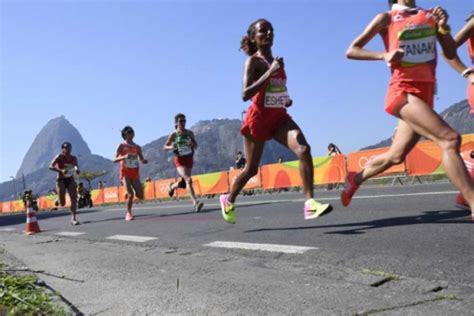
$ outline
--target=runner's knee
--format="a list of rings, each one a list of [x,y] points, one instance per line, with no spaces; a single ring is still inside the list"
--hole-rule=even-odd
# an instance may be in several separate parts
[[[258,166],[252,167],[254,166],[246,166],[244,169],[243,174],[244,172],[245,176],[249,178],[249,179],[256,175],[258,172]]]
[[[452,130],[444,136],[439,145],[444,150],[457,150],[460,148],[461,142],[461,137],[458,133],[453,130]]]

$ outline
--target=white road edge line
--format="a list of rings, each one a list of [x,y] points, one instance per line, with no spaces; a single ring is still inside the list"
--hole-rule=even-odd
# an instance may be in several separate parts
[[[13,231],[16,229],[12,228],[1,228],[0,231],[5,231],[3,232],[9,231]]]
[[[355,195],[352,199],[373,199],[377,198],[398,197],[416,196],[431,195],[448,195],[460,193],[457,191],[435,191],[433,192],[425,192],[413,193],[395,194],[373,195]],[[295,199],[268,200],[237,202],[237,205],[254,205],[275,203],[298,202],[304,201],[304,198],[299,198]],[[134,207],[134,210],[163,209],[171,208],[182,208],[187,206],[179,204],[180,205],[166,205],[156,206]],[[315,199],[319,201],[334,201],[341,200],[339,196],[335,197],[331,197],[325,198],[316,196]],[[103,209],[103,211],[125,211],[125,207],[123,208],[117,208]],[[213,207],[217,207],[221,205],[217,203],[205,203],[205,208],[206,206]],[[191,209],[191,204],[189,206]]]
[[[65,231],[61,231],[63,232],[59,232],[54,235],[63,236],[69,236],[74,237],[79,236],[85,234],[84,232],[75,232]]]
[[[135,236],[133,236],[135,235],[114,235],[106,238],[106,239],[119,240],[124,241],[141,242],[145,242],[157,239],[156,237]]]
[[[309,250],[314,250],[319,248],[314,247],[294,246],[289,245],[267,244],[254,243],[232,242],[220,241],[216,241],[203,245],[208,247],[225,248],[235,249],[256,250],[274,252],[278,252],[292,254],[302,254]]]

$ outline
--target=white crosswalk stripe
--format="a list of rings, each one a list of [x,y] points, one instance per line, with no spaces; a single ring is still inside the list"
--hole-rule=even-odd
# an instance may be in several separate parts
[[[54,235],[64,236],[68,236],[72,237],[79,236],[85,234],[84,232],[78,232],[62,231],[64,232],[59,232]]]
[[[217,241],[203,245],[208,247],[225,248],[237,249],[254,250],[266,251],[273,252],[277,252],[293,254],[302,254],[309,250],[314,250],[319,249],[315,247],[293,246],[289,245],[269,244],[251,243],[235,242]]]
[[[145,242],[157,239],[156,237],[135,236],[133,236],[135,235],[114,235],[106,238],[106,239],[119,240],[124,241],[141,242]]]

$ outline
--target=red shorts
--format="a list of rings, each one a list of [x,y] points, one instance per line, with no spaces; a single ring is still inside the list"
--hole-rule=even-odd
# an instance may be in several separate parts
[[[189,169],[192,169],[193,167],[193,156],[185,156],[183,157],[175,156],[174,162],[176,167],[185,167]]]
[[[283,125],[291,119],[291,118],[287,113],[285,109],[256,109],[254,105],[251,105],[248,109],[246,115],[243,125],[241,129],[241,134],[245,136],[249,132],[251,137],[257,140],[262,141],[266,141],[271,139],[276,131]]]
[[[433,104],[435,88],[435,82],[407,82],[391,82],[386,96],[385,111],[392,115],[396,115],[403,105],[407,104],[407,94],[413,95],[421,99],[429,106],[433,109]]]
[[[469,102],[470,108],[470,113],[474,114],[474,84],[470,83],[468,83],[467,92],[468,104]]]
[[[139,168],[125,168],[120,170],[120,179],[122,179],[125,177],[133,181],[135,180],[139,180]]]

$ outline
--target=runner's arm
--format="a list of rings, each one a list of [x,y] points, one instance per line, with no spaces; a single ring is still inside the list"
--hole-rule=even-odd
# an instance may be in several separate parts
[[[454,38],[454,40],[456,47],[460,47],[466,42],[468,38],[474,36],[474,18],[471,18],[456,35]],[[462,62],[457,54],[452,60],[448,59],[443,55],[443,56],[450,65],[453,68],[459,73],[461,74],[469,68]]]
[[[57,155],[52,161],[50,164],[49,169],[58,173],[62,173],[64,171],[62,170],[61,169],[57,167],[58,163],[59,155]]]
[[[166,151],[175,150],[175,146],[174,142],[175,134],[173,131],[168,137],[165,143],[163,148],[165,152]]]
[[[120,144],[117,149],[116,152],[115,158],[113,160],[114,164],[115,163],[119,162],[127,158],[128,156],[128,154],[124,155],[122,155],[121,151],[122,153],[121,147],[122,145]]]
[[[138,155],[140,159],[140,160],[143,164],[147,164],[148,162],[143,156],[142,150],[140,146],[138,146]]]
[[[198,146],[198,144],[195,138],[195,136],[193,132],[191,131],[189,131],[191,139],[191,144],[190,144],[193,149],[196,149]]]
[[[387,13],[381,13],[376,16],[369,24],[365,29],[350,45],[346,53],[346,57],[350,59],[361,60],[386,60],[385,56],[387,53],[383,52],[379,52],[369,51],[363,48],[377,35],[381,33],[385,29],[387,28],[390,23],[390,15]]]
[[[266,83],[266,82],[275,71],[279,69],[279,67],[283,67],[283,60],[280,58],[275,58],[276,62],[281,66],[276,65],[275,60],[272,64],[271,67],[267,69],[261,77],[257,78],[256,69],[258,65],[259,61],[256,57],[251,56],[247,60],[245,64],[243,81],[242,90],[242,97],[243,101],[247,101],[253,97],[258,91],[262,89]]]
[[[80,174],[80,170],[79,168],[78,161],[77,157],[74,157],[74,160],[75,170],[78,175]]]

